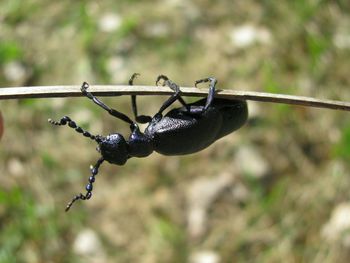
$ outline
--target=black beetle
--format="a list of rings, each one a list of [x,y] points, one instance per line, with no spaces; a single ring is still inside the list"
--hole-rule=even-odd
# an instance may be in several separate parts
[[[131,120],[128,116],[106,105],[88,91],[89,84],[84,82],[81,88],[81,92],[99,106],[106,110],[109,114],[130,124],[131,134],[127,141],[120,133],[114,133],[105,137],[100,135],[93,135],[80,127],[66,115],[57,122],[50,119],[48,121],[54,125],[67,125],[78,132],[98,143],[97,151],[101,153],[102,156],[95,165],[91,167],[91,175],[86,186],[86,195],[81,193],[73,197],[72,201],[67,204],[66,211],[68,211],[74,202],[79,199],[84,200],[90,199],[92,195],[93,185],[100,166],[104,160],[117,165],[124,165],[129,158],[134,157],[145,157],[150,155],[154,151],[164,155],[181,155],[194,153],[202,150],[210,145],[222,137],[238,129],[246,122],[248,115],[247,102],[240,100],[233,100],[214,98],[217,80],[211,77],[195,81],[195,86],[200,83],[205,82],[209,82],[209,90],[208,97],[189,104],[182,99],[179,86],[164,75],[159,75],[156,81],[156,86],[163,79],[163,86],[168,86],[175,92],[163,104],[159,110],[153,117],[137,114],[136,95],[131,95],[131,100],[132,108],[136,122]],[[163,116],[163,111],[178,100],[184,107],[173,109]],[[143,134],[136,123],[149,123]],[[138,74],[134,73],[129,80],[129,85],[133,85],[133,81]]]

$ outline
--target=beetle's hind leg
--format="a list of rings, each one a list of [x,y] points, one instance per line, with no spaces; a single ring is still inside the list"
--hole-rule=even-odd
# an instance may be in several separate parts
[[[174,92],[174,94],[166,101],[163,104],[158,112],[158,114],[162,114],[163,111],[170,106],[177,100],[189,111],[189,105],[185,102],[181,96],[181,93],[180,88],[177,84],[170,80],[167,76],[163,75],[159,75],[156,80],[156,85],[158,85],[161,79],[162,81],[163,79],[163,86],[167,86],[173,90]]]
[[[209,84],[209,90],[207,100],[205,105],[203,109],[203,111],[206,111],[208,109],[212,102],[214,98],[215,94],[215,89],[217,82],[217,80],[216,79],[212,77],[207,77],[209,78],[206,78],[195,81],[195,86],[196,88],[199,83],[207,82],[211,82]]]
[[[97,162],[95,165],[90,168],[91,172],[92,175],[89,177],[88,182],[85,188],[86,189],[86,193],[85,195],[81,193],[79,195],[75,195],[72,200],[68,203],[65,210],[66,212],[69,211],[69,210],[73,204],[75,202],[78,200],[89,200],[92,196],[93,184],[95,181],[95,177],[98,173],[98,170],[101,164],[103,163],[104,159],[101,157]]]
[[[101,137],[103,136],[97,135],[93,135],[89,132],[83,129],[79,126],[72,120],[68,116],[64,116],[58,121],[53,121],[52,119],[48,119],[48,122],[54,125],[61,126],[67,125],[67,123],[69,127],[75,129],[76,132],[83,134],[83,136],[87,137],[99,143],[101,141]]]
[[[150,116],[142,115],[138,115],[137,111],[136,96],[137,95],[131,95],[131,100],[132,108],[135,120],[137,121],[135,122],[142,123],[142,124],[149,123],[152,119],[152,117]],[[140,75],[139,73],[135,73],[130,77],[129,81],[129,85],[132,86],[134,81],[136,77]]]

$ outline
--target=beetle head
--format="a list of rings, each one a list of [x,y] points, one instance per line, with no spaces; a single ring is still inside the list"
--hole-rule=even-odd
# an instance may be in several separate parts
[[[114,164],[121,165],[125,164],[128,158],[128,154],[127,143],[124,138],[121,134],[115,133],[116,134],[111,134],[105,137],[101,137],[99,141],[98,151],[99,151],[104,159],[109,162]]]

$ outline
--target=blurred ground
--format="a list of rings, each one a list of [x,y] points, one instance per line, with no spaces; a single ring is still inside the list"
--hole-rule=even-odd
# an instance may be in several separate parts
[[[50,127],[47,118],[57,119],[66,114],[93,133],[128,132],[128,126],[110,117],[85,98],[0,101],[0,106],[5,124],[5,132],[0,143],[0,262],[282,262],[347,262],[350,255],[350,164],[350,116],[345,112],[258,103],[250,103],[250,120],[244,128],[218,142],[206,150],[191,156],[166,157],[155,154],[146,159],[132,159],[123,167],[102,165],[91,201],[77,203],[67,215],[63,208],[73,195],[84,189],[89,173],[89,166],[99,158],[94,144],[67,128]],[[96,84],[125,84],[132,73],[139,71],[142,75],[136,81],[141,84],[153,84],[157,75],[166,74],[180,85],[190,86],[198,79],[209,76],[218,77],[219,87],[310,96],[350,101],[350,5],[348,1],[217,1],[202,0],[192,1],[177,0],[155,1],[70,1],[0,1],[0,86],[78,84],[87,81]],[[154,114],[165,97],[144,97],[138,100],[141,113]],[[108,104],[131,115],[130,97],[103,99]]]

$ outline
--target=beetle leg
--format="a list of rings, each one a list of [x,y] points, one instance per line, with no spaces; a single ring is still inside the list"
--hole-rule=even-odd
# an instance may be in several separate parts
[[[137,121],[135,122],[142,123],[142,124],[149,123],[152,119],[152,117],[150,116],[142,115],[138,115],[137,112],[136,95],[131,95],[131,100],[132,108],[135,120]],[[134,81],[136,77],[140,75],[139,73],[135,73],[130,77],[129,81],[129,85],[133,86],[133,81]]]
[[[52,119],[48,119],[48,122],[54,125],[61,126],[68,124],[69,127],[75,129],[76,132],[81,133],[86,137],[90,138],[90,139],[94,140],[99,143],[101,140],[101,136],[99,135],[93,135],[89,132],[85,130],[84,130],[79,126],[72,120],[67,116],[65,116],[61,118],[60,121],[53,121]]]
[[[132,125],[134,122],[126,115],[116,110],[111,108],[106,105],[91,93],[87,91],[89,85],[86,81],[82,84],[81,91],[83,94],[84,95],[90,99],[96,104],[105,110],[111,115],[128,123]]]
[[[104,160],[102,156],[97,162],[95,165],[90,168],[92,174],[90,177],[89,176],[88,183],[85,188],[87,192],[84,196],[81,192],[79,195],[75,195],[71,201],[67,204],[65,211],[68,212],[71,207],[75,201],[80,200],[89,200],[92,196],[93,184],[95,181],[95,177],[98,173],[98,170],[100,166],[103,162]]]
[[[197,87],[197,84],[205,82],[210,82],[209,86],[209,90],[207,100],[205,105],[203,109],[203,111],[206,111],[208,109],[212,102],[214,98],[215,94],[215,89],[217,82],[217,80],[216,79],[212,77],[207,77],[209,78],[206,78],[195,81],[195,87]]]
[[[168,77],[164,75],[160,75],[157,77],[156,84],[157,86],[161,79],[162,81],[163,79],[163,86],[167,86],[175,92],[167,101],[165,101],[158,112],[158,114],[162,114],[163,111],[170,106],[177,100],[186,108],[188,112],[190,110],[189,105],[185,102],[181,96],[181,91],[179,86],[168,78]]]

